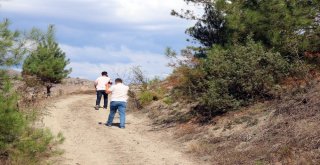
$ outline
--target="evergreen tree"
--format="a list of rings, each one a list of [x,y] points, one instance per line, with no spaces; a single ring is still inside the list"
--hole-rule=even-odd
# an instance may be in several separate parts
[[[5,72],[2,72],[2,83],[0,91],[0,145],[0,158],[4,155],[5,155],[10,144],[17,140],[21,134],[24,128],[25,124],[25,120],[22,114],[18,111],[17,102],[17,95],[12,91],[12,87],[8,76],[4,76]],[[0,163],[1,165],[1,161],[0,159]]]
[[[320,45],[315,45],[311,42],[320,35],[316,33],[319,25],[316,21],[317,16],[320,12],[320,0],[307,0],[303,1],[299,0],[243,0],[232,0],[231,3],[226,3],[225,7],[227,24],[228,28],[232,31],[232,40],[243,42],[249,34],[252,34],[253,40],[261,42],[268,48],[273,48],[281,53],[283,56],[291,58],[301,56],[306,51],[312,50],[316,47],[319,49]]]
[[[0,65],[1,67],[14,65],[18,64],[21,60],[23,56],[26,51],[25,47],[24,49],[25,41],[19,36],[21,36],[19,32],[17,31],[11,31],[9,28],[10,23],[9,20],[5,19],[4,21],[0,23]]]
[[[229,45],[236,43],[245,43],[247,36],[251,35],[254,40],[258,42],[262,42],[266,47],[278,51],[285,57],[293,58],[296,57],[301,57],[305,51],[320,51],[320,45],[319,41],[320,35],[319,24],[320,0],[306,0],[304,1],[298,0],[216,0],[212,1],[204,0],[184,0],[189,3],[192,2],[198,4],[204,5],[204,13],[202,17],[198,19],[197,23],[186,31],[202,45],[208,48],[210,48],[213,44],[222,46]],[[190,10],[182,14],[178,14],[175,11],[174,14],[184,18],[197,18],[194,16],[190,16]]]
[[[219,10],[219,8],[215,7],[214,6],[210,4],[206,4],[205,7],[205,11],[201,19],[199,19],[195,25],[187,30],[186,32],[196,40],[206,47],[210,47],[216,44],[224,45],[227,41],[227,30],[225,26],[225,19],[223,15],[223,11]]]
[[[19,138],[23,130],[25,125],[25,121],[22,114],[18,111],[17,102],[17,94],[13,91],[9,76],[7,75],[5,70],[2,69],[13,65],[18,64],[24,53],[25,52],[23,43],[24,43],[20,36],[19,32],[10,30],[9,27],[10,24],[8,20],[4,20],[4,21],[0,23],[0,124],[0,159],[7,157],[8,153],[8,147]],[[0,162],[1,165],[1,159]]]
[[[58,44],[55,40],[55,33],[54,26],[50,25],[47,32],[44,36],[43,34],[38,41],[39,42],[36,49],[29,54],[25,60],[23,66],[23,75],[28,76],[35,76],[42,84],[46,86],[47,90],[47,95],[50,96],[51,90],[54,84],[60,83],[63,78],[66,78],[71,71],[71,69],[65,69],[69,63],[69,59],[67,59],[65,53],[60,49]]]

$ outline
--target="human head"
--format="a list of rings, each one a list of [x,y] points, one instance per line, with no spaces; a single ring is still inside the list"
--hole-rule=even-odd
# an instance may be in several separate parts
[[[123,83],[123,80],[121,78],[117,78],[116,80],[115,78],[115,83],[118,84],[119,83]]]
[[[107,76],[108,78],[108,73],[105,71],[104,71],[100,74],[103,76]]]

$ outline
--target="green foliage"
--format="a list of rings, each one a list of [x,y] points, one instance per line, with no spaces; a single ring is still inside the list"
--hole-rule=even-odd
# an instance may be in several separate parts
[[[35,122],[33,118],[27,117],[23,112],[19,111],[18,106],[18,98],[17,94],[13,90],[11,84],[8,77],[2,74],[1,78],[6,81],[1,85],[0,94],[0,158],[0,163],[3,161],[9,162],[11,164],[38,164],[42,162],[47,157],[55,154],[59,154],[59,150],[52,150],[51,148],[56,145],[61,143],[63,141],[63,137],[61,135],[56,138],[53,136],[49,130],[37,128],[33,128],[31,125]]]
[[[234,44],[234,42],[245,42],[247,36],[251,34],[254,41],[261,42],[268,48],[272,48],[281,53],[284,57],[295,58],[302,55],[306,51],[319,51],[320,49],[319,37],[320,39],[319,26],[320,0],[314,0],[303,1],[299,0],[258,0],[247,1],[239,0],[216,0],[211,2],[199,0],[185,0],[185,1],[194,3],[204,5],[204,13],[201,18],[191,17],[197,20],[196,24],[187,30],[187,33],[205,47],[209,48],[214,45],[226,46]],[[183,18],[190,18],[191,10],[179,15],[174,11],[174,15],[178,15]],[[205,56],[206,52],[202,53],[200,52],[201,56]]]
[[[33,164],[35,165],[40,163],[47,160],[45,160],[45,159],[51,156],[62,153],[62,151],[58,150],[52,150],[51,147],[55,146],[55,145],[63,143],[64,139],[64,137],[60,134],[56,137],[53,136],[50,130],[46,129],[39,129],[29,128],[25,130],[23,135],[21,136],[21,140],[17,143],[13,151],[12,155],[10,159],[11,159],[12,164],[25,164],[25,162],[29,162],[26,164]]]
[[[0,124],[0,164],[11,164],[15,165],[26,164],[43,164],[43,159],[54,154],[59,153],[51,148],[57,144],[62,142],[63,138],[61,135],[56,139],[50,132],[49,130],[45,130],[33,127],[34,122],[33,118],[29,118],[18,106],[18,101],[19,97],[17,92],[14,89],[10,80],[11,78],[7,75],[7,71],[3,70],[2,69],[19,63],[25,52],[23,37],[21,39],[18,32],[12,32],[9,28],[9,24],[7,20],[0,24]]]
[[[60,49],[58,44],[55,40],[55,32],[53,26],[49,26],[47,33],[38,40],[40,40],[36,49],[36,50],[32,51],[30,55],[25,59],[23,66],[23,75],[28,76],[34,76],[42,82],[47,87],[48,91],[47,90],[49,96],[50,92],[50,88],[52,87],[52,84],[60,83],[63,78],[66,78],[71,71],[71,69],[65,69],[69,63],[69,59],[66,59],[65,53]]]
[[[281,88],[281,82],[285,81],[288,77],[300,78],[305,78],[309,70],[317,68],[315,66],[319,64],[320,38],[320,0],[314,0],[303,1],[299,0],[254,0],[250,1],[244,0],[216,0],[212,1],[194,0],[184,0],[188,3],[193,3],[203,5],[204,12],[201,17],[195,16],[192,11],[188,10],[181,14],[173,11],[173,14],[184,18],[197,20],[196,24],[187,30],[188,34],[202,45],[197,48],[186,49],[187,51],[182,51],[181,56],[188,60],[180,60],[176,53],[168,48],[166,51],[166,56],[177,61],[174,66],[174,73],[169,79],[175,83],[174,93],[177,98],[184,99],[199,103],[195,109],[194,114],[199,114],[208,119],[217,114],[237,109],[263,99],[272,99],[279,95]],[[190,54],[194,55],[190,58]]]
[[[243,41],[249,34],[253,34],[253,39],[256,41],[261,41],[267,48],[274,48],[284,56],[291,56],[302,55],[307,50],[312,50],[316,47],[310,41],[317,37],[319,38],[319,34],[316,34],[316,29],[319,28],[319,24],[315,20],[320,11],[320,1],[316,0],[301,1],[299,0],[278,0],[246,1],[234,0],[233,2],[225,6],[226,13],[227,26],[232,32],[232,40]],[[318,47],[318,51],[320,45]]]
[[[25,46],[25,41],[19,36],[21,36],[19,32],[17,31],[11,31],[9,28],[10,22],[7,20],[2,21],[4,22],[0,22],[0,66],[9,66],[18,64],[21,60],[26,51],[27,50],[23,47]]]
[[[161,79],[158,77],[152,78],[154,79],[149,80],[144,89],[143,87],[142,90],[138,95],[138,99],[141,105],[144,106],[148,105],[149,104],[153,101],[155,101],[160,100],[164,98],[167,92],[164,87],[161,86]]]
[[[272,98],[277,95],[277,91],[280,83],[283,79],[296,71],[296,67],[283,58],[280,54],[272,51],[268,51],[260,44],[249,39],[246,45],[236,45],[226,49],[217,46],[212,48],[208,53],[206,59],[202,59],[199,65],[182,75],[183,79],[180,85],[177,86],[175,90],[184,96],[189,96],[189,99],[195,99],[200,103],[196,112],[209,118],[214,115],[236,109],[240,106],[248,105],[251,102],[261,99]]]
[[[165,97],[163,100],[164,103],[168,105],[170,105],[174,103],[174,101],[172,97]]]
[[[8,77],[3,77],[3,76],[0,78],[6,79],[4,84],[1,86],[0,93],[0,124],[1,122],[0,129],[0,155],[4,154],[10,146],[10,144],[18,140],[22,133],[25,127],[26,123],[26,122],[22,114],[18,111],[17,106],[17,95],[13,93],[12,92],[11,84],[10,83]]]
[[[141,105],[144,106],[152,102],[155,98],[155,96],[153,92],[148,90],[144,91],[140,93],[139,94],[138,98]]]
[[[228,38],[227,28],[225,27],[225,23],[224,12],[218,7],[210,4],[206,4],[204,9],[204,13],[201,19],[199,19],[197,23],[186,31],[189,35],[206,47],[210,47],[216,44],[220,44],[223,45],[227,43],[227,36]]]

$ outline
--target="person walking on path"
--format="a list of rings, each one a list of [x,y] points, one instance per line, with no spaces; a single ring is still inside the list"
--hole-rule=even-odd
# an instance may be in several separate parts
[[[129,87],[123,84],[123,83],[122,79],[118,78],[115,81],[115,85],[114,85],[110,87],[110,85],[109,83],[106,87],[106,93],[111,94],[110,111],[110,112],[107,123],[105,124],[108,126],[112,126],[113,120],[115,115],[117,111],[119,111],[120,119],[120,128],[125,128],[126,113],[126,109],[128,96]]]
[[[96,99],[95,109],[98,110],[99,110],[100,106],[100,104],[102,96],[103,96],[104,102],[103,108],[106,109],[107,109],[108,105],[108,94],[106,92],[106,84],[107,86],[110,82],[111,84],[111,80],[108,76],[108,73],[105,71],[104,70],[101,74],[101,76],[97,78],[94,85],[95,85],[97,98]]]

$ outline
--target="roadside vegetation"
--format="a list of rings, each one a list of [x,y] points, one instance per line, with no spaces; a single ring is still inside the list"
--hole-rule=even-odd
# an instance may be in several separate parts
[[[306,1],[266,0],[259,1],[221,0],[210,1],[202,0],[185,0],[188,4],[202,7],[205,12],[200,16],[190,10],[172,11],[172,15],[182,18],[196,21],[194,26],[186,29],[186,33],[190,35],[190,46],[178,52],[168,47],[165,51],[166,56],[172,61],[168,64],[175,71],[167,78],[160,81],[146,81],[143,90],[137,90],[136,94],[137,100],[141,105],[140,109],[150,117],[158,127],[164,127],[174,132],[175,137],[185,144],[191,153],[203,160],[215,164],[316,164],[320,161],[319,144],[320,133],[316,126],[320,124],[320,114],[318,108],[319,87],[320,29],[320,2],[315,0]]]
[[[173,67],[174,71],[165,81],[159,81],[157,85],[143,81],[143,90],[140,94],[140,100],[144,105],[160,98],[164,98],[161,89],[170,88],[171,98],[196,103],[192,113],[202,121],[209,121],[215,116],[229,111],[233,111],[260,101],[281,98],[283,93],[289,92],[287,86],[289,81],[294,87],[291,92],[299,91],[310,83],[315,74],[319,72],[320,32],[320,1],[291,1],[279,0],[265,1],[227,1],[223,0],[209,1],[186,0],[186,2],[203,7],[204,13],[200,17],[188,10],[179,12],[172,11],[172,15],[187,19],[192,19],[197,21],[195,25],[187,29],[185,33],[190,34],[192,41],[201,46],[191,46],[184,49],[179,53],[168,47],[165,52],[166,56],[172,60],[169,66]],[[168,96],[165,102],[172,102]]]
[[[62,134],[55,136],[47,129],[42,128],[37,125],[40,115],[44,112],[40,109],[44,107],[35,106],[29,102],[25,102],[28,94],[26,88],[18,88],[14,82],[18,80],[26,80],[19,76],[13,76],[8,74],[8,68],[20,65],[23,58],[30,58],[28,54],[44,54],[39,49],[34,50],[29,47],[28,46],[31,41],[36,45],[40,45],[34,40],[29,40],[28,36],[22,34],[18,31],[12,31],[9,27],[10,24],[8,20],[4,20],[0,24],[0,103],[0,164],[16,165],[25,164],[31,165],[44,164],[52,156],[63,153],[55,147],[64,141]],[[40,102],[39,98],[28,100],[35,103]],[[46,58],[42,58],[43,62],[47,60]],[[41,79],[38,84],[43,84]],[[59,66],[64,68],[66,66],[60,65]],[[26,66],[25,68],[30,68]]]
[[[209,119],[217,114],[238,109],[241,107],[249,105],[258,101],[279,98],[283,92],[283,84],[289,79],[299,80],[309,83],[310,73],[314,71],[318,72],[318,58],[317,54],[320,50],[320,23],[319,21],[320,5],[319,1],[287,1],[283,0],[261,1],[231,1],[219,0],[210,2],[204,1],[187,1],[204,7],[204,13],[202,17],[198,18],[192,15],[190,11],[179,13],[173,11],[173,15],[179,16],[183,18],[193,18],[197,20],[197,23],[186,31],[193,39],[193,40],[201,45],[200,47],[191,47],[181,51],[181,55],[189,60],[180,61],[173,65],[175,70],[171,77],[177,82],[174,86],[174,94],[178,97],[182,97],[189,100],[199,102],[194,113]],[[178,59],[177,54],[172,51],[167,51],[167,56]]]

